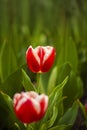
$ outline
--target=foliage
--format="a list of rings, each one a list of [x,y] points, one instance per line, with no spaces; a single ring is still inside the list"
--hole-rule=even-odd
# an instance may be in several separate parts
[[[87,0],[62,0],[64,1],[58,0],[24,0],[0,0],[0,114],[0,130],[4,130],[5,129],[9,130],[13,129],[22,130],[26,129],[25,125],[16,118],[13,109],[13,97],[15,93],[23,91],[29,91],[31,90],[38,91],[36,87],[37,81],[37,75],[32,73],[27,67],[25,57],[26,50],[30,44],[34,47],[41,45],[51,45],[55,47],[57,53],[55,62],[53,68],[48,72],[41,75],[40,80],[39,88],[41,93],[46,93],[49,97],[49,107],[47,112],[44,118],[38,122],[28,126],[28,129],[32,130],[36,129],[41,130],[70,130],[74,124],[77,116],[79,107],[82,111],[85,118],[84,119],[87,123],[87,119],[83,104],[79,100],[84,94],[84,90],[86,89],[87,81],[87,38],[86,33],[87,35],[87,25],[86,27],[87,19]]]

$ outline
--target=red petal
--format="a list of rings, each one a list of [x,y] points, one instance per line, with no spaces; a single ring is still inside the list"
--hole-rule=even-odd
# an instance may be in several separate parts
[[[40,102],[41,111],[38,117],[38,121],[39,120],[45,115],[48,105],[48,97],[44,95],[42,95],[42,98]]]
[[[27,50],[26,54],[26,58],[28,66],[32,72],[39,72],[40,70],[40,66],[37,60],[31,47]]]
[[[20,108],[17,110],[15,108],[15,112],[18,118],[24,123],[31,123],[37,121],[38,119],[37,120],[38,114],[36,112],[32,103],[30,100],[27,100],[26,102],[22,104]]]
[[[54,62],[56,52],[54,48],[53,47],[52,52],[46,60],[42,66],[41,70],[42,72],[46,72],[49,71],[52,66]]]
[[[40,46],[39,48],[38,55],[40,59],[40,69],[41,69],[44,57],[45,53],[44,48]]]

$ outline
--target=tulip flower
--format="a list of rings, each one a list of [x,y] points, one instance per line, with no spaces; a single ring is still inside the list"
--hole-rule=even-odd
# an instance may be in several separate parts
[[[27,92],[17,93],[15,94],[13,100],[14,111],[19,120],[20,120],[24,123],[30,123],[35,122],[39,120],[45,115],[48,105],[48,96],[47,96],[44,94],[39,95],[35,92],[33,91],[29,91],[31,92]]]
[[[26,52],[26,58],[28,66],[32,72],[38,73],[41,72],[45,72],[49,71],[52,66],[54,62],[56,52],[54,48],[55,47],[49,46],[44,46],[46,47],[42,46],[39,46],[34,49],[33,50],[32,46],[29,46],[29,47]]]

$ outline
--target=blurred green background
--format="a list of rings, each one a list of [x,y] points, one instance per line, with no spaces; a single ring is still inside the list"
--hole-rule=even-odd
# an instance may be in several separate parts
[[[26,65],[26,60],[25,56],[28,46],[31,45],[34,47],[41,45],[45,46],[48,45],[54,46],[56,49],[56,57],[54,65],[52,69],[48,73],[42,74],[41,81],[41,86],[46,89],[44,92],[48,94],[47,91],[52,91],[55,86],[61,83],[65,79],[68,74],[69,80],[62,91],[63,91],[63,96],[69,97],[64,100],[64,114],[67,110],[70,113],[65,114],[64,120],[63,124],[72,124],[73,126],[75,120],[77,116],[78,111],[77,105],[69,109],[67,108],[71,107],[74,101],[78,101],[76,100],[80,98],[84,106],[84,103],[87,98],[87,0],[0,0],[0,114],[1,112],[0,119],[0,128],[4,128],[6,126],[10,126],[11,123],[14,122],[10,116],[5,119],[6,115],[11,115],[10,111],[7,113],[6,103],[9,104],[7,100],[7,96],[3,96],[3,92],[11,97],[16,93],[20,92],[25,89],[26,90],[30,90],[31,81],[36,81],[36,75],[29,71]],[[61,116],[60,114],[62,110],[62,106],[58,106],[58,112],[57,123],[58,125],[58,120]],[[26,74],[27,73],[30,76],[30,80]],[[22,69],[26,70],[26,73],[23,71],[20,70]],[[3,97],[5,97],[5,102]],[[67,120],[65,117],[68,117]],[[5,122],[5,126],[4,123],[2,123]],[[85,101],[84,99],[85,96]],[[75,107],[75,111],[74,108]]]
[[[80,65],[78,68],[81,72],[87,70],[86,67],[85,63],[87,62],[87,1],[85,0],[0,0],[0,75],[1,83],[5,79],[13,72],[22,65],[25,64],[25,52],[29,45],[33,45],[31,46],[35,47],[38,45],[51,45],[55,47],[57,52],[58,57],[61,50],[61,49],[65,47],[67,43],[72,44],[71,42],[74,42],[77,52]],[[72,51],[72,58],[73,56],[73,49]],[[74,61],[73,59],[73,63],[74,65]]]

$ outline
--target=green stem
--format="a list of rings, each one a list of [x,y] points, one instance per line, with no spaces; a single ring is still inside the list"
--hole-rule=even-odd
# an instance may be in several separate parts
[[[27,124],[26,126],[26,130],[34,130],[35,123],[34,125],[34,123],[32,124]]]
[[[37,86],[36,84],[37,88],[37,91],[39,94],[40,90],[40,85],[41,77],[41,73],[37,73]]]
[[[25,126],[25,130],[28,130],[28,124],[24,124]]]
[[[28,130],[28,125],[27,123],[26,130]]]
[[[29,125],[31,124],[27,124],[26,126],[26,130],[30,130],[30,129]]]

